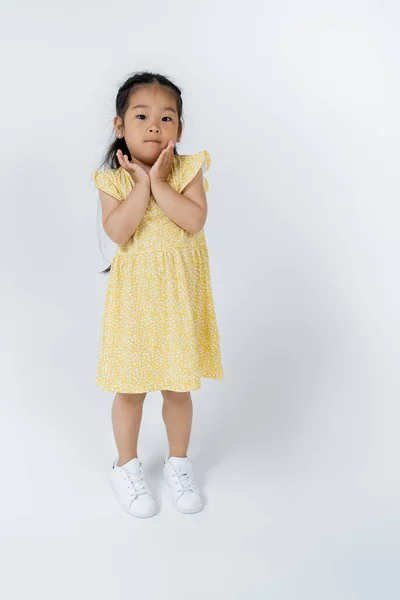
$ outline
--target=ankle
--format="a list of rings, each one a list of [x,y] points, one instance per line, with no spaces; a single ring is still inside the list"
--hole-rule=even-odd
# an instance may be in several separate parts
[[[133,455],[128,456],[130,457],[125,457],[123,456],[118,458],[117,463],[116,461],[116,466],[120,467],[122,466],[134,458],[138,458],[137,454]]]

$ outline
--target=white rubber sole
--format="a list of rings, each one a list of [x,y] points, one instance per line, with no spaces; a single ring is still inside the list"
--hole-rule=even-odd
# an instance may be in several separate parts
[[[153,516],[157,513],[157,507],[155,507],[155,510],[151,513],[147,514],[137,513],[127,508],[122,504],[119,501],[113,483],[112,479],[109,483],[112,490],[119,504],[125,512],[131,516],[137,517],[140,518],[147,518]]]
[[[162,481],[165,488],[167,489],[170,496],[171,501],[174,507],[180,512],[184,514],[193,514],[199,512],[203,509],[204,503],[198,508],[196,509],[183,509],[179,507],[176,503],[174,498],[173,491],[170,486],[165,479],[164,474],[162,477]]]

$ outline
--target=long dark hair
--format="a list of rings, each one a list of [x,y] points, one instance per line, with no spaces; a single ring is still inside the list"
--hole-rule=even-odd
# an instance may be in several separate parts
[[[183,107],[181,91],[176,84],[162,74],[145,71],[135,73],[131,76],[122,84],[117,93],[115,110],[117,115],[124,121],[125,115],[128,108],[131,94],[136,87],[146,84],[152,84],[156,82],[161,85],[167,87],[173,91],[176,97],[177,108],[179,121],[183,124]],[[121,166],[117,157],[117,150],[120,149],[122,153],[127,155],[129,160],[131,160],[131,156],[124,137],[120,138],[116,137],[114,129],[111,137],[111,141],[105,153],[104,158],[98,169],[115,169]],[[108,268],[100,272],[102,274],[110,273],[111,264]],[[175,145],[173,154],[178,155]]]

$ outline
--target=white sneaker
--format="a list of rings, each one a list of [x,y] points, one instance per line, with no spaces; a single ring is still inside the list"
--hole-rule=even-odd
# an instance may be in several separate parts
[[[141,461],[137,458],[134,458],[123,465],[117,467],[117,458],[114,461],[110,478],[111,486],[119,502],[125,511],[132,516],[141,517],[149,517],[155,514],[156,510],[156,505],[155,500],[148,488],[145,478]]]
[[[164,481],[172,491],[172,497],[174,506],[182,513],[194,513],[200,511],[203,506],[203,501],[194,477],[192,463],[188,457],[172,457],[164,459],[163,474]]]

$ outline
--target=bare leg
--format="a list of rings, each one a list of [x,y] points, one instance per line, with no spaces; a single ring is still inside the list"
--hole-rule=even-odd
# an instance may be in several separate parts
[[[193,406],[190,392],[176,392],[168,390],[161,390],[163,400],[162,415],[166,428],[169,445],[169,454],[168,458],[172,456],[181,457],[186,457],[190,438],[193,414]]]
[[[137,446],[140,427],[142,416],[143,405],[146,393],[133,394],[117,393],[112,406],[112,422],[115,439],[118,451],[118,459],[117,466],[121,466],[133,458],[137,458]]]

